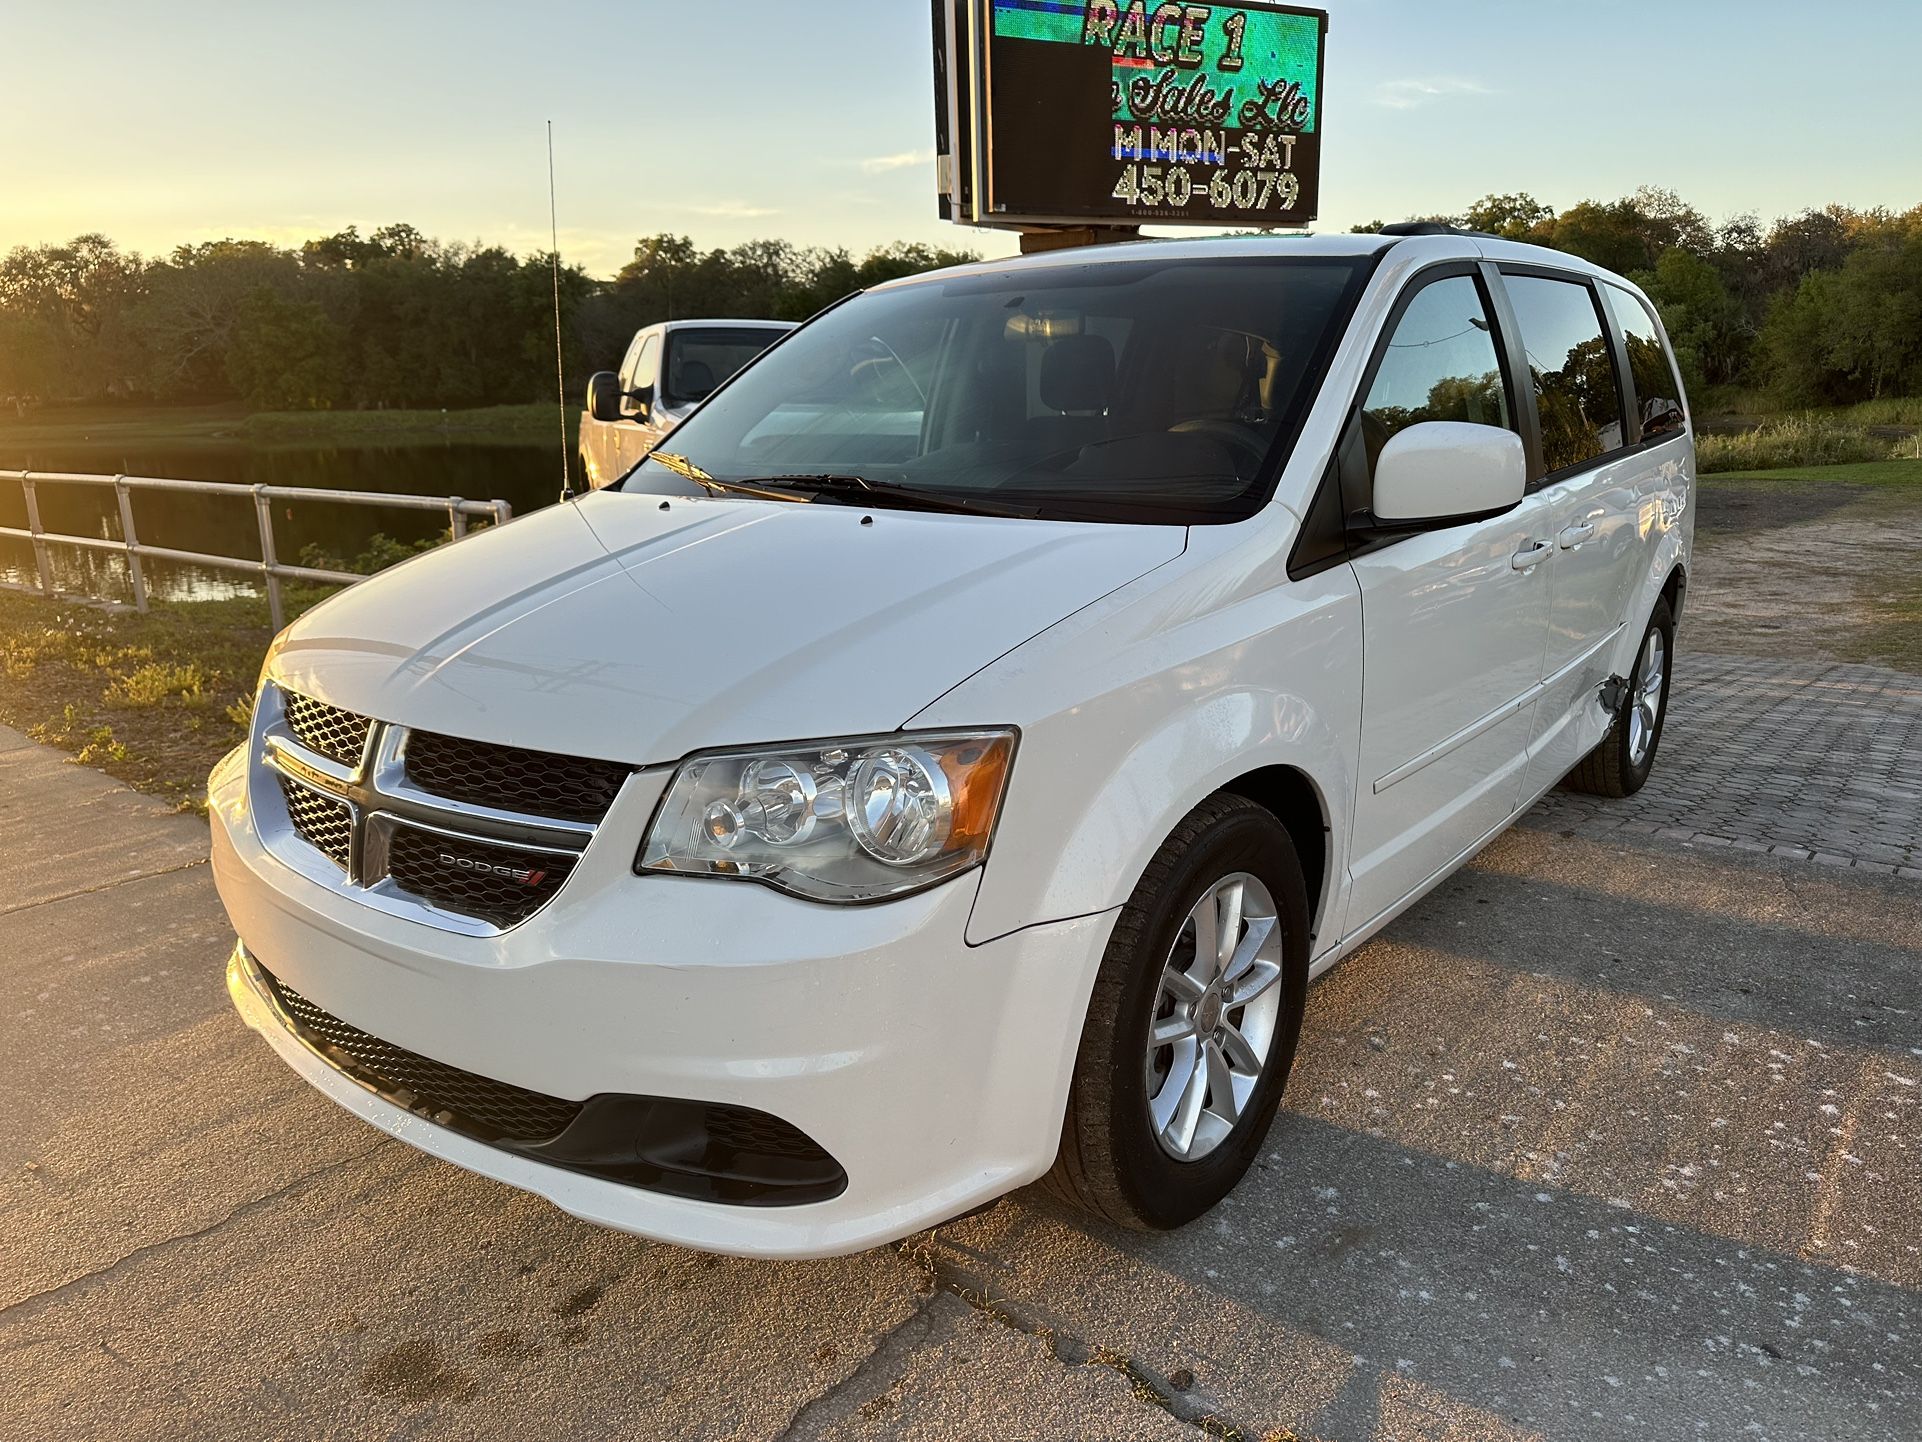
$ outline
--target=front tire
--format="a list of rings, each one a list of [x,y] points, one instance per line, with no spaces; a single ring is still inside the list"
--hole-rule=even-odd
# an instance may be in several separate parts
[[[1654,766],[1666,719],[1674,653],[1674,623],[1668,599],[1659,598],[1645,635],[1630,682],[1629,702],[1600,745],[1569,774],[1566,783],[1570,789],[1612,799],[1624,799],[1636,794],[1646,785]]]
[[[1046,1183],[1057,1195],[1115,1224],[1142,1230],[1170,1230],[1197,1218],[1224,1198],[1251,1166],[1273,1121],[1298,1043],[1307,986],[1310,921],[1302,869],[1292,839],[1271,812],[1243,798],[1221,794],[1197,806],[1161,847],[1117,921],[1096,981],[1073,1078],[1059,1155]]]

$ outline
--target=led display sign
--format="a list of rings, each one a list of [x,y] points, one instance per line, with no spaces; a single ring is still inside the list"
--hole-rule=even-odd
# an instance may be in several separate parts
[[[1269,3],[1206,4],[1124,0],[934,0],[941,209],[945,218],[976,225],[1119,225],[1302,226],[1315,218],[1319,198],[1322,82],[1327,13]]]

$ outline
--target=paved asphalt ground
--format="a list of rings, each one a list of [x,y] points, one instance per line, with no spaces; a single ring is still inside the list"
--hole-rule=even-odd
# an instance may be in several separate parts
[[[207,872],[205,828],[0,730],[0,1438],[16,1439],[1005,1438],[1638,1439],[1902,1439],[1922,1434],[1922,681],[1888,670],[1684,655],[1666,751],[1649,792],[1621,807],[1554,795],[1474,865],[1317,987],[1289,1100],[1259,1170],[1220,1211],[1178,1236],[1120,1236],[1024,1195],[905,1247],[804,1266],[717,1260],[602,1232],[369,1132],[294,1079],[228,1010],[220,978],[230,939]]]

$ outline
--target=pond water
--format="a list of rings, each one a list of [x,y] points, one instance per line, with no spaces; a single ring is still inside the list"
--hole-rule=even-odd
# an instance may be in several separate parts
[[[228,440],[9,447],[0,433],[0,470],[64,471],[210,481],[234,484],[234,496],[137,491],[133,497],[136,530],[143,544],[259,560],[259,531],[251,496],[242,488],[256,484],[347,491],[508,501],[518,516],[558,501],[559,466],[554,446],[438,443],[391,446],[256,446]],[[440,513],[279,501],[275,513],[275,545],[282,563],[300,563],[303,549],[315,545],[334,557],[352,559],[379,533],[409,542],[445,533],[449,519]],[[119,540],[118,505],[110,489],[41,483],[35,489],[45,529]],[[256,593],[258,584],[243,573],[147,559],[144,573],[155,600],[204,600]],[[126,601],[132,597],[124,557],[56,545],[49,547],[57,585],[72,593]],[[33,549],[28,542],[0,537],[0,583],[38,585]],[[17,481],[0,480],[0,526],[26,527],[24,499]]]

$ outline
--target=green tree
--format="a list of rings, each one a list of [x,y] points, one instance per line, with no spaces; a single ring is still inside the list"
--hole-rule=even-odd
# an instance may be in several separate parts
[[[1870,400],[1896,393],[1907,382],[1922,380],[1922,236],[1901,246],[1875,246],[1858,250],[1845,262],[1835,294],[1828,349],[1829,363]]]
[[[149,385],[162,399],[208,399],[231,393],[227,369],[228,352],[244,305],[255,292],[265,289],[280,295],[290,295],[300,283],[300,265],[294,254],[259,242],[225,240],[177,248],[168,261],[154,265],[147,273],[147,294],[131,313],[129,326],[147,355]]]
[[[1687,250],[1673,249],[1664,252],[1653,270],[1640,272],[1631,277],[1646,291],[1659,310],[1682,367],[1684,379],[1692,391],[1699,391],[1704,384],[1727,384],[1738,380],[1746,365],[1753,332],[1740,300],[1731,293],[1720,270],[1710,261]]]
[[[262,287],[242,305],[228,354],[227,367],[232,383],[243,399],[262,410],[322,410],[337,407],[345,397],[348,353],[344,336],[319,304],[311,301],[290,300]]]
[[[1853,252],[1839,269],[1812,272],[1773,304],[1761,336],[1766,375],[1781,400],[1796,405],[1854,402],[1922,388],[1922,235],[1904,242],[1872,245]]]
[[[63,245],[16,249],[0,261],[0,312],[8,321],[4,334],[11,355],[0,356],[0,390],[50,399],[89,399],[138,393],[145,367],[126,323],[130,312],[144,294],[146,266],[139,256],[123,253],[104,235],[88,234]]]
[[[1554,219],[1555,211],[1526,193],[1505,194],[1490,194],[1470,206],[1464,218],[1468,228],[1518,241],[1530,240]]]

